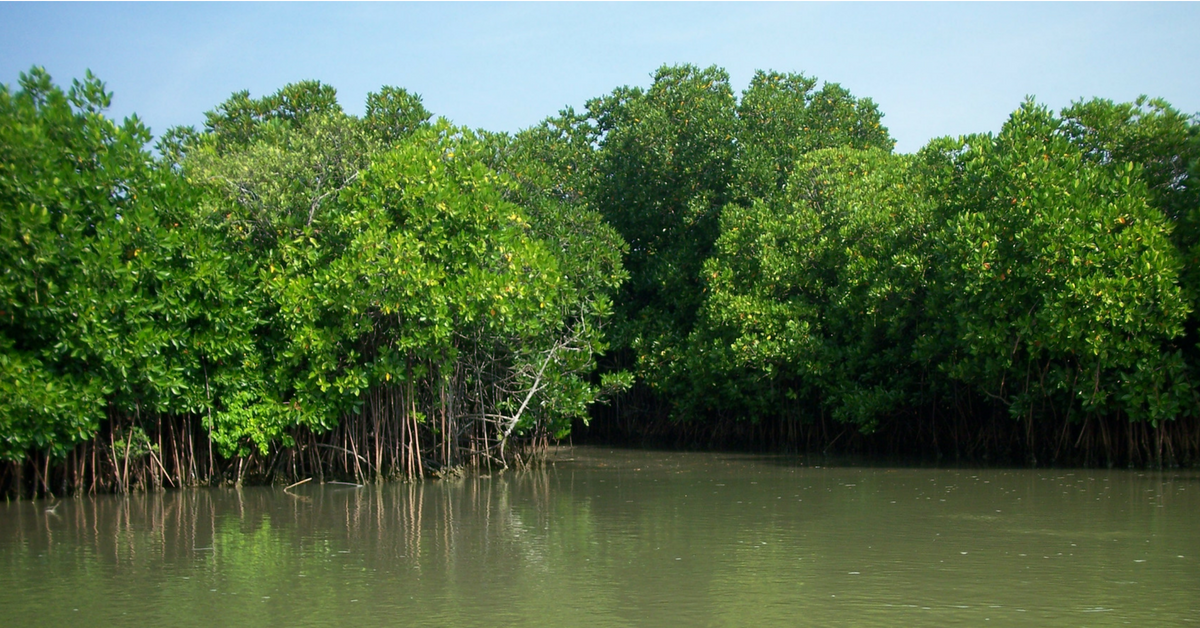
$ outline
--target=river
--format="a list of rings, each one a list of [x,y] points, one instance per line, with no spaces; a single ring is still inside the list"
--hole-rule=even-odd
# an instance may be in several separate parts
[[[359,487],[311,482],[286,492],[278,487],[203,489],[0,504],[0,624],[7,626],[902,626],[1174,626],[1200,623],[1200,471],[930,468],[839,464],[822,458],[575,448],[556,450],[548,464],[531,470],[449,480]]]

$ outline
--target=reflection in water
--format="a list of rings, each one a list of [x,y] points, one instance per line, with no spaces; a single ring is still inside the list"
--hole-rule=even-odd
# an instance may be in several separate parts
[[[820,461],[758,456],[605,451],[581,448],[562,452],[555,465],[518,473],[444,481],[360,487],[338,485],[181,491],[0,505],[0,602],[6,626],[53,625],[84,621],[91,625],[591,625],[944,625],[949,623],[1001,625],[1179,625],[1200,621],[1200,531],[1193,521],[1200,505],[1200,477],[1196,473],[1077,470],[979,470],[825,466]]]

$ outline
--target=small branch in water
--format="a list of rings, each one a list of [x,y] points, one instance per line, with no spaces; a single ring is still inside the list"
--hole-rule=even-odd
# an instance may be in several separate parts
[[[294,483],[284,488],[283,490],[286,491],[297,486],[304,484],[312,480],[312,478],[310,477],[303,480]]]

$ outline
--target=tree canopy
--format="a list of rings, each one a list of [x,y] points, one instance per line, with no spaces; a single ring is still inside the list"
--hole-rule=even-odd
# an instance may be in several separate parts
[[[44,490],[51,490],[50,460],[65,466],[56,478],[109,477],[118,489],[159,477],[178,483],[254,470],[267,477],[305,473],[417,475],[470,463],[504,465],[599,415],[639,431],[662,425],[817,425],[832,444],[827,422],[861,433],[908,433],[936,444],[939,433],[998,447],[997,428],[1020,436],[1017,450],[1034,459],[1040,435],[1112,448],[1109,426],[1127,425],[1127,458],[1144,460],[1151,427],[1160,459],[1183,422],[1198,420],[1200,363],[1200,134],[1197,120],[1156,99],[1080,101],[1057,113],[1028,99],[997,133],[935,139],[914,155],[897,155],[876,103],[807,75],[759,71],[739,95],[722,68],[660,67],[648,88],[621,87],[513,135],[458,127],[426,111],[419,94],[388,86],[368,95],[362,117],[345,113],[332,86],[305,80],[258,98],[239,91],[207,113],[202,128],[169,128],[150,152],[151,133],[134,117],[118,123],[105,116],[112,95],[91,73],[64,90],[36,67],[0,93],[0,457],[34,469]],[[216,453],[197,454],[197,436]]]

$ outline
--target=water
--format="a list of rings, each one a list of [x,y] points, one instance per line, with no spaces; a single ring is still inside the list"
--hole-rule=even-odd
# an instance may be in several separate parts
[[[216,489],[64,500],[50,513],[51,502],[0,504],[0,625],[9,626],[82,625],[149,626],[839,626],[1060,626],[1187,625],[1200,622],[1200,474],[1195,471],[944,469],[826,465],[824,460],[721,454],[646,452],[578,448],[559,451],[552,466],[525,472],[407,485],[352,487],[309,483],[286,493],[279,488]]]

